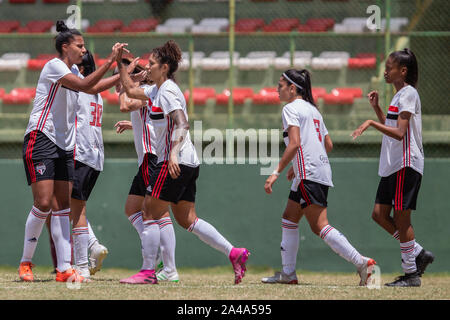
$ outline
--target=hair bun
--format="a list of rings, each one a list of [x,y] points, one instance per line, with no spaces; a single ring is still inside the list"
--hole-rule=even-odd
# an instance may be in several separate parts
[[[56,31],[59,32],[64,32],[69,31],[69,28],[68,28],[63,20],[58,20],[56,23]]]

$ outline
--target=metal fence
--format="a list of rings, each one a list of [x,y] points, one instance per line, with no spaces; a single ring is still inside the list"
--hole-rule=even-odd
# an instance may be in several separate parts
[[[18,20],[23,28],[32,20],[72,19],[80,23],[87,47],[100,58],[106,57],[113,43],[117,41],[127,42],[131,51],[145,60],[150,49],[172,38],[181,46],[185,59],[176,75],[177,80],[187,99],[190,121],[202,121],[202,130],[213,128],[223,132],[227,129],[279,129],[281,125],[281,105],[273,91],[282,72],[290,68],[306,68],[311,72],[314,95],[335,145],[333,156],[346,157],[378,157],[381,135],[371,129],[355,144],[348,135],[364,120],[375,117],[365,95],[372,90],[380,91],[382,105],[387,107],[394,92],[383,80],[384,60],[390,52],[408,47],[416,54],[419,64],[419,92],[422,104],[425,156],[448,157],[450,138],[450,108],[446,96],[450,76],[449,63],[450,24],[448,20],[450,5],[446,0],[427,1],[393,0],[303,0],[229,1],[211,0],[137,1],[115,0],[80,1],[61,4],[45,4],[40,0],[33,4],[0,3],[0,21]],[[55,53],[52,32],[34,33],[30,30],[16,30],[10,33],[0,34],[0,86],[8,95],[14,88],[35,87],[41,70],[28,62],[43,54]],[[5,103],[4,97],[0,107],[0,158],[20,158],[23,136],[32,102],[22,105]],[[134,157],[133,141],[130,134],[118,136],[113,129],[114,122],[129,117],[119,112],[116,98],[104,96],[106,106],[103,121],[106,157]],[[158,19],[157,25],[143,32],[124,32],[123,27],[131,26],[134,19]],[[1,67],[11,53],[29,54],[27,62],[17,66]],[[121,21],[123,25],[106,32],[95,28],[95,24],[104,19]]]

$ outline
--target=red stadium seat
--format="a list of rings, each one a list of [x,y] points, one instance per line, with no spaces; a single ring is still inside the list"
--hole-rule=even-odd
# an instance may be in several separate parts
[[[318,98],[323,98],[324,95],[327,94],[326,89],[321,87],[314,87],[311,89],[313,98],[316,103]]]
[[[215,98],[216,94],[215,89],[213,88],[194,88],[193,93],[193,101],[195,105],[205,105],[207,100],[211,98]],[[190,95],[190,90],[185,90],[184,95],[187,103],[189,101]]]
[[[36,93],[36,88],[15,88],[8,94],[4,94],[3,97],[3,104],[8,105],[17,105],[30,104]]]
[[[374,57],[369,57],[367,58],[349,58],[348,61],[348,68],[351,69],[372,69],[376,68],[376,58]]]
[[[0,33],[10,33],[16,30],[20,27],[20,21],[16,20],[12,20],[8,21],[0,21]]]
[[[335,92],[333,92],[329,94],[325,94],[323,97],[324,103],[327,105],[348,105],[353,104],[354,100],[353,94],[349,93]]]
[[[0,88],[0,101],[2,99],[5,94],[5,89],[4,88]]]
[[[300,24],[300,20],[297,18],[276,18],[272,20],[270,24],[263,27],[264,32],[290,32],[292,29],[297,28]]]
[[[111,33],[116,31],[120,31],[120,30],[123,26],[123,22],[119,19],[101,19],[96,22],[93,26],[88,27],[86,31],[89,33]]]
[[[363,91],[361,88],[353,87],[344,88],[340,87],[342,88],[334,88],[331,93],[334,94],[340,95],[341,94],[349,94],[353,96],[355,98],[362,98],[363,96]]]
[[[106,100],[108,104],[113,105],[119,105],[119,97],[118,93],[114,92],[112,93],[110,92],[104,99]]]
[[[155,30],[156,26],[159,24],[159,20],[155,18],[150,18],[148,19],[136,19],[130,22],[131,23],[127,26],[123,26],[120,31],[123,32],[149,32]]]
[[[29,21],[25,26],[21,27],[16,31],[19,33],[42,33],[49,32],[51,28],[54,24],[54,21],[46,20],[32,20],[34,21]]]
[[[242,88],[233,88],[233,103],[236,105],[240,105],[244,104],[245,100],[253,97],[254,93],[253,89],[244,87]],[[230,94],[230,91],[227,89],[221,93],[216,95],[216,103],[220,105],[227,105]]]
[[[235,32],[253,32],[257,31],[263,27],[264,27],[264,20],[260,18],[241,18],[243,19],[238,19],[235,25]]]
[[[252,98],[253,104],[258,105],[275,105],[280,104],[279,96],[277,90],[277,88],[263,88],[256,94],[254,94]]]
[[[69,0],[43,0],[43,3],[48,3],[46,4],[53,3],[68,3],[71,1]]]

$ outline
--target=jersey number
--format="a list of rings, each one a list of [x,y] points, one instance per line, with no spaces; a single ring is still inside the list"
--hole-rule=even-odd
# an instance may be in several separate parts
[[[320,131],[320,120],[314,119],[313,119],[316,130],[318,134],[318,138],[321,143],[322,141],[322,139]]]
[[[101,127],[102,111],[102,105],[97,104],[93,102],[89,105],[94,109],[91,112],[92,117],[92,121],[90,123],[91,126]]]

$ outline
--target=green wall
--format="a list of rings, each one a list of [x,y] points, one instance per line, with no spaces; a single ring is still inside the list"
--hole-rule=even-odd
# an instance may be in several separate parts
[[[266,177],[259,174],[260,165],[202,165],[198,182],[197,203],[198,215],[212,224],[235,246],[245,246],[252,252],[248,265],[269,266],[278,268],[280,264],[281,216],[286,203],[290,185],[283,176],[277,182],[272,195],[265,194],[263,187]],[[377,175],[378,159],[349,159],[331,158],[335,188],[330,189],[328,217],[331,225],[340,230],[361,253],[376,259],[382,272],[401,272],[399,244],[371,220],[371,212],[379,179]],[[99,240],[109,248],[110,253],[105,262],[104,267],[115,267],[138,268],[141,264],[140,246],[137,233],[123,214],[124,205],[132,179],[137,169],[136,159],[124,160],[108,160],[88,203],[88,216]],[[447,227],[450,223],[450,204],[444,200],[448,194],[448,182],[450,178],[450,159],[427,159],[417,210],[413,215],[413,223],[417,240],[426,248],[434,252],[436,259],[428,271],[433,272],[449,271],[450,259],[450,234]],[[1,192],[0,265],[18,265],[22,252],[25,220],[32,204],[31,189],[27,186],[22,162],[18,160],[0,160]],[[314,271],[354,271],[354,267],[338,256],[318,237],[311,232],[305,219],[300,222],[300,245],[297,268]],[[227,257],[202,243],[197,237],[174,224],[177,238],[176,259],[178,267],[207,267],[228,264]],[[34,263],[42,265],[51,265],[47,233],[44,228],[35,256]]]

